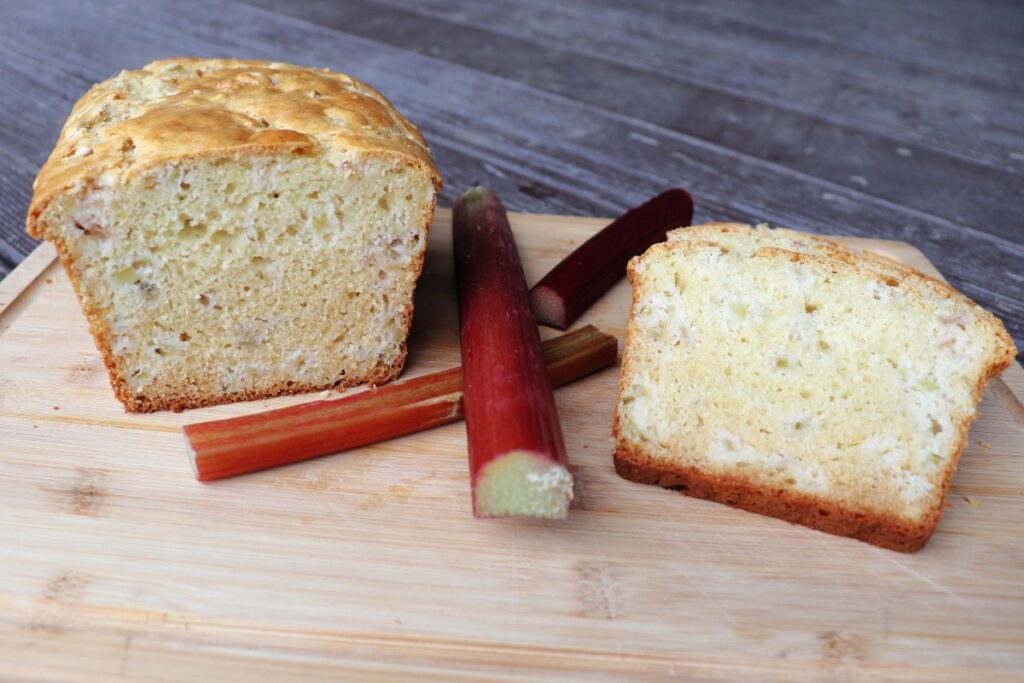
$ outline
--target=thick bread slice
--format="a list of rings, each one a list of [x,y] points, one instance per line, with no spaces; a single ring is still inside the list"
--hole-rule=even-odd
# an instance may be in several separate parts
[[[941,516],[943,499],[987,380],[1009,365],[1016,350],[999,320],[947,287],[888,260],[863,259],[833,243],[789,231],[762,231],[743,226],[699,226],[678,232],[629,264],[634,291],[614,424],[616,470],[627,479],[663,486],[897,550],[912,551],[924,546]]]
[[[373,88],[343,74],[279,63],[214,59],[178,59],[151,63],[141,70],[124,72],[92,88],[75,105],[54,150],[38,176],[27,222],[29,234],[53,241],[70,276],[106,364],[115,393],[129,411],[178,409],[393,379],[403,368],[415,286],[422,265],[440,179],[421,134]]]

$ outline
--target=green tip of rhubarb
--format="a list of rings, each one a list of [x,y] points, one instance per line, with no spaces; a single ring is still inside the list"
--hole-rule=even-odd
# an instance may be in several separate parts
[[[512,451],[491,461],[479,472],[475,488],[474,514],[478,517],[527,517],[561,519],[566,518],[572,498],[573,482],[572,476],[564,466],[552,461],[548,455],[527,451]]]
[[[458,201],[470,206],[476,205],[489,197],[491,193],[486,187],[477,185],[472,187],[464,192],[458,199]]]

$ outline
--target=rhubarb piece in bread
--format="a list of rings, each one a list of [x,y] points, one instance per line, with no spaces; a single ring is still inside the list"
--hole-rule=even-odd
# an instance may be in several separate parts
[[[1016,351],[1000,321],[945,285],[885,259],[857,256],[834,243],[789,231],[767,231],[731,224],[682,229],[631,262],[629,272],[634,291],[614,424],[616,470],[627,479],[654,484],[901,551],[915,551],[924,545],[940,519],[944,497],[987,380],[1007,368]]]
[[[116,394],[129,411],[178,409],[393,379],[403,367],[415,285],[421,269],[440,179],[421,134],[373,88],[342,74],[279,63],[227,60],[177,59],[153,63],[98,84],[77,102],[48,161],[39,173],[27,221],[29,234],[54,242],[88,318]]]

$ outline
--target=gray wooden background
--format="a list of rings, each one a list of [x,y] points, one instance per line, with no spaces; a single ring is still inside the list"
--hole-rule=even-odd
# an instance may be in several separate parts
[[[688,187],[697,201],[697,219],[763,220],[802,229],[905,240],[921,248],[954,284],[1005,320],[1020,347],[1024,341],[1024,2],[907,0],[822,1],[696,0],[692,2],[585,0],[344,0],[144,1],[0,0],[0,275],[10,270],[35,246],[22,230],[32,182],[74,100],[93,82],[156,58],[185,55],[266,58],[327,67],[350,73],[375,85],[424,131],[446,180],[445,203],[476,180],[495,188],[512,210],[610,216],[672,184]]]

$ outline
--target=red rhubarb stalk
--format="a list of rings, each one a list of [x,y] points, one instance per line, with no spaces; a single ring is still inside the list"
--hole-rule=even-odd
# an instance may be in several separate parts
[[[536,323],[531,312],[522,266],[504,207],[494,192],[477,186],[462,194],[453,207],[453,240],[459,299],[461,348],[465,386],[465,408],[474,514],[478,517],[528,517],[565,518],[572,499],[573,478],[567,466],[563,436],[552,391],[544,366]]]
[[[665,240],[668,230],[690,225],[693,215],[693,201],[684,189],[677,188],[666,191],[643,204],[628,211],[581,245],[564,259],[530,290],[531,303],[536,320],[542,324],[564,330],[625,274],[628,261],[654,244]]]
[[[211,481],[305,460],[370,444],[456,421],[463,418],[463,384],[461,367],[451,369],[337,399],[317,401],[240,417],[186,425],[184,432],[193,469],[199,481]],[[562,386],[614,363],[617,352],[616,339],[592,326],[587,326],[542,343],[547,372],[553,386]]]

